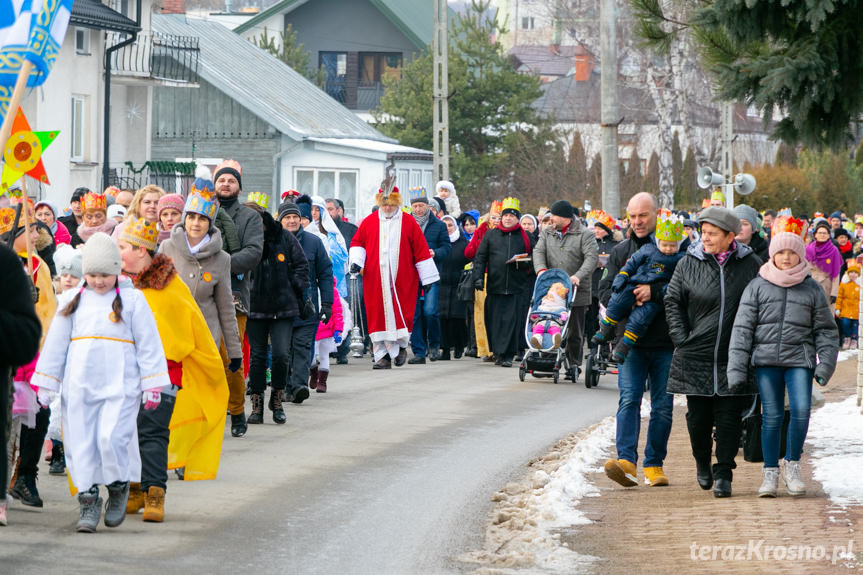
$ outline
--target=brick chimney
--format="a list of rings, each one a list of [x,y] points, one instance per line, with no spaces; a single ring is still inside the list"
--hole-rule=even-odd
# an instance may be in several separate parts
[[[162,0],[162,14],[186,14],[186,5],[185,0]]]
[[[578,45],[575,50],[575,80],[578,82],[586,82],[590,79],[595,63],[593,55],[586,49],[582,45]]]

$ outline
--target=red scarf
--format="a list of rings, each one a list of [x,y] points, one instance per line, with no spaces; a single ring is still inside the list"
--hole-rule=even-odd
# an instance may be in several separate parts
[[[525,253],[530,255],[531,247],[530,241],[526,231],[521,227],[520,223],[516,223],[513,227],[509,228],[504,227],[501,223],[499,226],[500,231],[506,233],[512,232],[516,230],[520,230],[525,247]]]

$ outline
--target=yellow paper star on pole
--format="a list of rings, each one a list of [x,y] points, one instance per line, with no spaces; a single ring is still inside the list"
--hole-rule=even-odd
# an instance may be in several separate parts
[[[22,110],[19,108],[14,119],[10,137],[6,144],[3,154],[4,165],[0,179],[0,192],[5,192],[25,174],[46,184],[50,184],[41,157],[42,153],[55,139],[60,131],[33,132]]]

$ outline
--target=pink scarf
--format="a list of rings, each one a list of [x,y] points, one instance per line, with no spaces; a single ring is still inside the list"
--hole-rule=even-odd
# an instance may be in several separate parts
[[[809,265],[807,261],[800,261],[798,265],[788,270],[780,270],[773,262],[772,258],[760,267],[759,275],[769,282],[779,287],[788,288],[803,282],[809,274]]]

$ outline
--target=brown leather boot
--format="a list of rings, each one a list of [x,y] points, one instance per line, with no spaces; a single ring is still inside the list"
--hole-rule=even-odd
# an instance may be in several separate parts
[[[141,488],[141,484],[133,482],[130,485],[130,491],[128,500],[126,506],[126,514],[137,514],[141,509],[145,507],[145,495]]]
[[[247,424],[262,424],[263,420],[264,398],[263,394],[252,393],[250,397],[252,407],[251,412],[247,419]]]
[[[276,424],[284,424],[286,421],[286,415],[282,403],[284,400],[284,390],[272,390],[271,393],[269,403],[269,408],[273,413],[273,419]]]
[[[318,370],[318,382],[316,392],[319,393],[326,393],[327,389],[327,382],[329,371],[323,370]]]
[[[317,366],[310,368],[309,373],[310,374],[309,379],[309,388],[314,390],[317,387],[319,379],[319,371]]]
[[[146,494],[144,510],[142,518],[144,522],[163,522],[164,516],[165,489],[159,487],[151,486]]]

